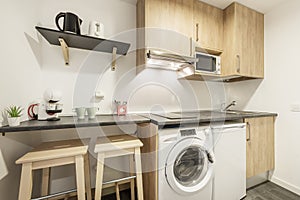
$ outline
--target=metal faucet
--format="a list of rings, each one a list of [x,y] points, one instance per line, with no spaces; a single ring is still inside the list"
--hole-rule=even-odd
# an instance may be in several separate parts
[[[222,107],[222,111],[227,111],[231,106],[235,106],[237,104],[236,101],[232,101],[231,103],[224,108],[223,108],[225,105],[225,103],[221,105],[224,105]]]

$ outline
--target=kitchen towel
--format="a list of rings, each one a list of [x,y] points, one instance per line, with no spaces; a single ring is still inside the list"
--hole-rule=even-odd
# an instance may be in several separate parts
[[[0,150],[0,180],[2,180],[8,173],[8,172],[5,161],[4,160],[3,155],[1,149]]]

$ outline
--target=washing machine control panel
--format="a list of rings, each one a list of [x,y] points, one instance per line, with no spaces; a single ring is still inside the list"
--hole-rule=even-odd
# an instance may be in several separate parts
[[[196,137],[200,139],[204,140],[208,137],[210,136],[211,132],[209,128],[185,128],[187,129],[183,129],[179,130],[178,138],[179,136],[179,138],[188,137]]]
[[[184,130],[180,130],[180,133],[181,137],[190,136],[196,136],[197,134],[195,129],[186,129]]]

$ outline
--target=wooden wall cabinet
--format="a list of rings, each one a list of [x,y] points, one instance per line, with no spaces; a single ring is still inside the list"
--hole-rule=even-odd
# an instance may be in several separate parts
[[[196,42],[196,46],[206,49],[213,50],[220,52],[222,52],[223,46],[223,10],[205,3],[198,0],[194,0],[194,9],[193,13],[194,28],[193,40]]]
[[[137,66],[141,65],[145,63],[145,49],[158,49],[181,55],[186,56],[192,55],[190,38],[191,39],[193,35],[193,0],[137,0],[137,26],[138,30],[137,37],[137,58]]]
[[[193,12],[193,0],[154,0],[144,0],[145,12],[145,27],[154,28],[158,28],[166,30],[170,30],[181,34],[189,38],[192,36],[193,32],[192,26]],[[150,35],[148,39],[151,39]]]
[[[222,55],[222,76],[242,76],[252,78],[264,78],[264,15],[256,11],[246,7],[238,3],[234,3],[227,7],[224,11],[224,51]]]
[[[247,178],[257,175],[270,170],[274,169],[274,140],[274,123],[275,117],[261,117],[257,118],[247,118],[243,120],[247,125],[247,136],[246,153],[247,151],[246,160],[246,174]]]
[[[264,15],[256,11],[235,2],[230,5],[224,10],[215,7],[197,0],[139,0],[137,2],[137,60],[138,72],[144,70],[146,49],[158,49],[185,56],[193,56],[196,48],[199,51],[207,52],[218,55],[221,54],[222,62],[221,76],[210,76],[209,79],[214,80],[225,80],[236,81],[255,78],[264,78]],[[203,80],[206,78],[197,78],[206,74],[184,74],[179,78],[185,78],[195,80]]]

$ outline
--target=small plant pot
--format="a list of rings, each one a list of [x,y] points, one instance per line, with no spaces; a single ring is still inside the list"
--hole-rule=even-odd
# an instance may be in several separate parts
[[[8,122],[8,125],[13,127],[14,126],[19,126],[20,124],[20,117],[9,117],[7,118]]]

